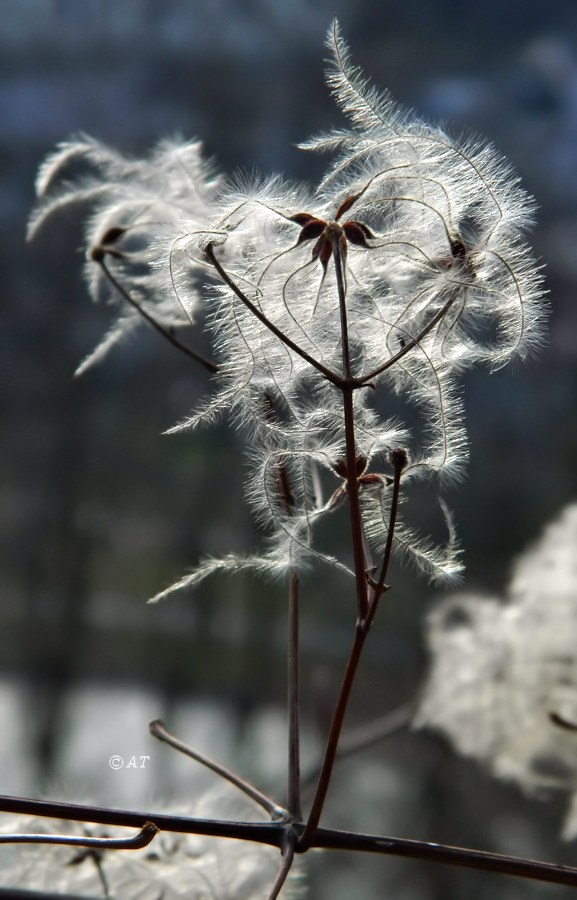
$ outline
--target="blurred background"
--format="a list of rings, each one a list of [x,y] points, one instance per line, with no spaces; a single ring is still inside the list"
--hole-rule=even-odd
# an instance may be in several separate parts
[[[58,142],[82,131],[137,156],[165,135],[200,137],[222,171],[275,172],[314,181],[325,163],[296,149],[295,143],[341,122],[323,81],[324,36],[335,12],[356,61],[372,81],[425,118],[445,121],[450,131],[484,134],[510,159],[540,206],[532,243],[546,267],[552,310],[550,339],[538,359],[489,377],[483,370],[468,376],[464,390],[472,455],[467,480],[448,494],[465,552],[467,589],[503,592],[514,558],[577,493],[577,253],[577,7],[572,0],[487,0],[478,4],[439,0],[122,0],[2,0],[0,22],[0,266],[3,274],[0,319],[0,398],[2,414],[0,488],[0,792],[157,808],[168,802],[191,802],[212,778],[148,736],[147,722],[160,716],[180,736],[282,797],[285,766],[284,664],[285,608],[283,591],[246,578],[212,580],[196,593],[147,608],[145,600],[178,577],[203,554],[251,550],[259,539],[242,502],[243,465],[238,438],[225,428],[168,438],[161,433],[193,408],[209,387],[208,379],[150,331],[113,353],[103,365],[74,380],[74,369],[108,326],[109,312],[91,305],[82,282],[81,215],[61,215],[29,247],[24,239],[37,167]],[[456,758],[436,735],[406,732],[340,765],[326,815],[326,824],[575,862],[574,847],[557,843],[564,798],[530,802],[511,786],[496,784],[474,764]],[[307,874],[314,898],[493,898],[564,896],[566,891],[401,860],[335,856],[312,858]],[[426,670],[422,622],[436,594],[417,576],[398,571],[367,649],[348,721],[358,725],[416,696]],[[304,767],[315,761],[348,648],[354,612],[337,578],[309,583],[303,622]],[[132,756],[150,756],[143,767],[127,767]],[[116,753],[126,765],[113,771],[107,760]]]

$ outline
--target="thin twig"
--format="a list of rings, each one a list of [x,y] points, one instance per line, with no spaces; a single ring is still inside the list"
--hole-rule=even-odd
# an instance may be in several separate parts
[[[577,723],[573,721],[566,719],[562,715],[555,711],[549,712],[549,717],[550,721],[558,727],[565,730],[575,733],[577,732]]]
[[[544,882],[577,887],[577,868],[490,852],[421,841],[341,832],[325,829],[318,829],[313,846],[317,848],[376,853],[451,865],[464,868],[486,871]]]
[[[214,374],[218,371],[218,367],[217,363],[180,341],[173,333],[158,322],[122,285],[107,266],[104,258],[97,258],[95,261],[99,264],[105,275],[113,286],[129,304],[133,308],[159,333],[176,348],[200,364],[210,372]]]
[[[140,849],[150,844],[159,831],[158,827],[151,822],[146,822],[139,832],[135,836],[128,838],[115,838],[49,834],[42,833],[0,834],[0,844],[28,843],[41,844],[51,844],[77,846],[105,850],[128,849]]]
[[[402,472],[407,462],[406,451],[398,449],[391,452],[390,457],[394,471],[387,538],[379,577],[376,584],[371,590],[369,608],[365,624],[369,629],[373,622],[381,595],[386,588],[385,583],[390,562],[396,525]]]
[[[274,819],[286,817],[286,810],[278,805],[269,797],[228,769],[209,757],[195,750],[168,732],[163,722],[159,720],[154,720],[149,725],[149,731],[151,735],[201,764],[234,786],[260,806]]]
[[[350,381],[352,375],[351,366],[346,301],[346,292],[344,272],[343,257],[341,246],[341,240],[342,234],[340,230],[332,236],[331,243],[334,257],[337,291],[339,306],[341,340],[341,344],[343,364],[343,376],[346,381]]]
[[[152,823],[161,831],[219,837],[232,838],[274,846],[282,850],[284,838],[284,820],[264,823],[241,822],[212,819],[205,819],[183,816],[116,809],[69,803],[0,795],[0,811],[76,821],[119,826],[143,828],[147,823]]]
[[[276,900],[278,897],[287,878],[293,863],[295,854],[295,835],[291,833],[291,839],[287,841],[286,847],[283,852],[282,864],[277,875],[272,889],[268,896],[267,900]]]
[[[364,535],[359,496],[359,492],[356,468],[356,449],[354,415],[354,396],[353,389],[348,385],[343,385],[342,390],[345,436],[345,450],[347,474],[347,492],[351,533],[354,565],[358,621],[364,621],[368,611],[367,580],[367,562],[364,551]]]
[[[298,821],[302,820],[300,788],[300,735],[299,712],[299,577],[297,571],[290,571],[289,579],[288,630],[287,653],[288,709],[288,794],[287,801],[288,811],[291,818]]]
[[[363,751],[406,728],[415,713],[415,702],[409,702],[385,714],[342,735],[337,748],[336,762],[352,755]],[[315,783],[320,773],[320,766],[317,766],[302,776],[301,783],[303,788],[307,788]]]

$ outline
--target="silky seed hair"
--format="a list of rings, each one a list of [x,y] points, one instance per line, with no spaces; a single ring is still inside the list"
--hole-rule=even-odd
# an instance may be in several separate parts
[[[336,21],[329,28],[327,83],[347,123],[300,146],[308,152],[321,152],[333,158],[316,188],[282,178],[220,177],[204,159],[199,142],[164,141],[145,160],[131,160],[88,137],[64,144],[42,167],[38,180],[39,202],[30,224],[32,235],[59,209],[78,202],[92,206],[87,225],[87,279],[92,296],[115,304],[118,320],[80,370],[98,361],[148,314],[169,331],[192,323],[204,329],[211,344],[213,380],[209,397],[169,432],[195,429],[225,415],[243,432],[248,448],[247,500],[265,533],[265,546],[246,558],[232,555],[206,560],[153,599],[196,584],[212,573],[246,569],[274,577],[322,562],[350,574],[350,562],[319,551],[315,537],[319,520],[331,515],[346,498],[341,468],[345,457],[345,426],[341,387],[344,379],[354,379],[353,421],[357,456],[367,462],[356,477],[368,549],[381,554],[387,541],[391,509],[391,450],[407,454],[401,478],[401,504],[421,480],[437,479],[441,487],[463,476],[468,453],[459,384],[460,374],[479,363],[496,368],[539,347],[546,313],[541,273],[523,237],[534,216],[534,206],[507,162],[487,143],[455,139],[370,87],[353,63]],[[439,547],[398,518],[392,548],[436,580],[456,578],[462,567],[451,516],[443,500],[439,507],[447,528],[446,542]],[[418,429],[382,412],[392,396],[418,411]]]

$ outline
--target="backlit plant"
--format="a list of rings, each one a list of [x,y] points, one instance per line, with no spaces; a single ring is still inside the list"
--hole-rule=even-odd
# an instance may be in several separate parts
[[[250,470],[245,495],[263,532],[262,548],[252,555],[202,559],[172,586],[158,590],[151,603],[194,586],[215,572],[251,571],[287,584],[289,609],[288,650],[288,788],[286,805],[279,805],[205,757],[201,760],[261,804],[272,820],[254,839],[280,848],[284,859],[268,897],[278,896],[296,854],[317,846],[399,853],[577,884],[577,871],[470,851],[412,842],[333,832],[319,827],[348,702],[364,646],[388,582],[391,558],[405,557],[436,583],[457,578],[463,569],[452,520],[444,501],[438,501],[447,525],[447,541],[439,546],[403,516],[403,502],[422,482],[436,480],[440,488],[460,477],[467,463],[467,442],[459,392],[459,376],[478,362],[494,370],[539,346],[545,312],[540,272],[522,236],[532,220],[533,206],[508,164],[488,144],[457,140],[400,109],[389,96],[374,92],[351,63],[335,21],[329,32],[328,83],[348,125],[302,144],[304,151],[329,154],[333,161],[317,188],[276,178],[250,179],[219,176],[203,159],[199,143],[162,143],[145,160],[131,160],[87,137],[65,143],[44,163],[38,178],[38,204],[30,225],[32,235],[61,207],[88,202],[92,210],[86,229],[88,285],[93,298],[111,303],[118,312],[112,329],[79,370],[97,362],[144,320],[213,375],[211,396],[171,431],[193,430],[225,415],[244,433]],[[299,614],[303,573],[317,565],[331,567],[342,575],[342,597],[356,609],[356,623],[312,804],[304,814],[299,771]],[[322,550],[315,539],[320,521],[347,507],[350,554]],[[381,414],[382,398],[395,397],[418,410],[419,430]],[[192,818],[189,831],[247,838],[249,831],[237,822],[205,832]],[[195,328],[204,328],[212,347],[210,358],[193,349]],[[161,724],[152,723],[155,736],[192,755]],[[135,820],[107,818],[104,810],[93,821],[135,825]],[[146,814],[146,820],[166,831],[168,818]]]

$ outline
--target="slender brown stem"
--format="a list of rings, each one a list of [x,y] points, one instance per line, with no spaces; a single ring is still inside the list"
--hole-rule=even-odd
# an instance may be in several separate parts
[[[357,623],[354,639],[331,722],[323,759],[315,794],[304,831],[301,836],[298,845],[299,853],[313,845],[330,783],[343,723],[351,691],[355,678],[362,651],[368,632]]]
[[[288,636],[287,662],[289,735],[288,742],[288,793],[287,804],[289,814],[293,820],[302,821],[300,777],[300,735],[299,712],[299,577],[297,572],[291,571],[289,578]]]
[[[196,761],[236,787],[243,793],[264,809],[274,819],[283,818],[287,812],[255,787],[241,778],[225,767],[208,757],[196,751],[168,732],[163,722],[159,720],[154,720],[149,725],[150,734],[165,743]]]
[[[349,699],[365,640],[372,625],[380,597],[384,589],[386,576],[391,556],[399,498],[401,473],[406,463],[406,453],[400,449],[391,452],[391,459],[394,469],[394,475],[388,531],[382,566],[377,584],[372,590],[366,614],[358,619],[354,641],[332,719],[315,795],[307,823],[299,845],[308,846],[313,840],[322,812],[339,746],[340,736]],[[360,524],[360,509],[357,520]]]
[[[354,563],[357,604],[357,621],[354,639],[333,714],[315,794],[305,829],[299,843],[300,848],[310,846],[318,827],[330,783],[345,714],[368,629],[365,624],[370,610],[367,587],[367,567],[371,563],[365,559],[364,544],[365,544],[357,475],[355,427],[354,420],[354,390],[350,362],[346,308],[346,295],[343,263],[339,234],[332,240],[340,314],[343,355],[343,382],[340,386],[343,398],[343,405],[347,478],[347,489]]]
[[[364,551],[364,538],[356,466],[356,448],[354,418],[354,395],[351,387],[345,384],[342,388],[345,438],[345,450],[347,473],[347,492],[354,564],[357,605],[357,617],[359,621],[363,621],[367,615],[368,607],[367,584],[367,564]]]
[[[107,278],[113,286],[121,295],[127,303],[135,309],[142,317],[146,321],[159,333],[176,348],[200,364],[206,369],[213,374],[218,371],[218,367],[217,363],[180,341],[173,333],[158,322],[122,285],[107,266],[104,258],[98,258],[97,261]]]
[[[342,380],[341,376],[329,369],[309,354],[273,323],[244,293],[230,277],[216,258],[212,245],[208,244],[205,252],[209,260],[225,283],[241,301],[279,340],[296,353],[324,376],[329,381],[337,386],[341,386]]]
[[[295,836],[291,831],[291,839],[287,841],[286,845],[283,852],[282,864],[280,868],[271,891],[268,896],[267,900],[276,900],[278,897],[287,878],[293,863],[295,854]]]
[[[395,734],[408,726],[415,712],[415,702],[409,702],[375,719],[354,729],[342,736],[338,745],[335,761],[338,761],[369,748],[375,744]],[[305,789],[315,784],[320,774],[320,766],[304,773],[301,780],[302,787]]]
[[[393,464],[394,471],[388,528],[387,537],[381,569],[376,585],[371,590],[369,608],[365,624],[369,629],[373,621],[381,595],[385,589],[385,583],[391,558],[399,501],[401,475],[407,461],[406,452],[401,450],[391,452],[391,460]]]
[[[354,392],[351,382],[352,377],[350,359],[346,305],[346,295],[343,260],[338,233],[332,240],[340,315],[343,364],[343,381],[340,386],[343,397],[347,485],[357,599],[357,618],[363,621],[368,608],[366,571],[370,561],[365,560],[364,543],[365,545],[360,505],[357,475],[355,429],[354,420]]]

